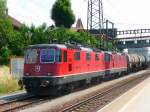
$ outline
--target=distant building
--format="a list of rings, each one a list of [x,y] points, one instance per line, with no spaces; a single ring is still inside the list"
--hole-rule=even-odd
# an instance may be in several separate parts
[[[113,29],[103,29],[99,30],[97,29],[89,30],[90,33],[96,36],[101,36],[99,35],[103,34],[110,38],[115,38],[117,35],[117,29],[115,28]]]
[[[15,29],[19,29],[22,25],[22,23],[17,20],[9,15],[8,16],[8,17],[11,21],[13,26]]]
[[[84,26],[83,28],[82,20],[79,18],[77,21],[76,26],[71,28],[72,30],[77,31],[84,31]]]
[[[77,21],[76,28],[78,30],[84,30],[84,28],[81,20],[80,17]]]

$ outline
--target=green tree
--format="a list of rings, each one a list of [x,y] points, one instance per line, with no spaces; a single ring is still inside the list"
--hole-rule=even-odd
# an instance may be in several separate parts
[[[7,15],[6,14],[6,0],[0,0],[0,50],[4,49],[3,50],[5,49],[3,48],[8,48],[4,50],[8,51],[7,50],[9,51],[8,47],[11,39],[11,37],[13,34],[13,28],[10,20],[9,20]],[[5,55],[4,55],[1,53],[0,52],[0,56],[7,56]]]
[[[51,18],[54,20],[56,26],[58,27],[63,26],[67,28],[70,28],[73,23],[75,22],[75,17],[71,8],[71,5],[70,0],[57,0],[54,5],[53,5]]]
[[[0,0],[0,16],[1,18],[4,17],[5,13],[6,15],[6,9],[7,11],[6,6],[6,0]]]
[[[47,28],[46,24],[42,24],[41,26],[35,27],[33,24],[30,28],[30,33],[32,34],[31,37],[31,44],[37,44],[46,43],[49,41],[47,39],[49,35],[47,33]]]

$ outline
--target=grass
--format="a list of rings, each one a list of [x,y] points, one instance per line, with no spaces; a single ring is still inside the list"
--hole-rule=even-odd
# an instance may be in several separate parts
[[[0,94],[2,94],[14,92],[19,90],[18,80],[13,77],[9,72],[9,67],[5,66],[0,66]]]

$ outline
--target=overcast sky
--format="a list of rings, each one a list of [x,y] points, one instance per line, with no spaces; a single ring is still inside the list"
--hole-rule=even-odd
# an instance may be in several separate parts
[[[150,13],[149,15],[150,7],[150,0],[103,0],[104,10],[104,18],[108,19],[113,22],[114,22],[116,27],[120,29],[124,29],[143,28],[150,28]],[[7,6],[9,10],[9,15],[10,15],[23,23],[27,24],[28,25],[35,24],[36,26],[40,25],[44,22],[48,24],[49,25],[53,24],[53,22],[50,18],[50,11],[55,1],[56,0],[7,0]],[[86,28],[87,8],[87,0],[71,0],[72,6],[73,11],[76,17],[76,19],[81,18],[85,28]]]

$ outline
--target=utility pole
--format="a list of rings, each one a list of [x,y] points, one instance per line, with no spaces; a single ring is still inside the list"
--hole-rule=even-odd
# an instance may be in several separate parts
[[[100,35],[102,32],[103,27],[104,29],[103,20],[103,5],[102,0],[88,0],[88,4],[87,17],[87,30],[93,30],[94,29],[99,30]]]

